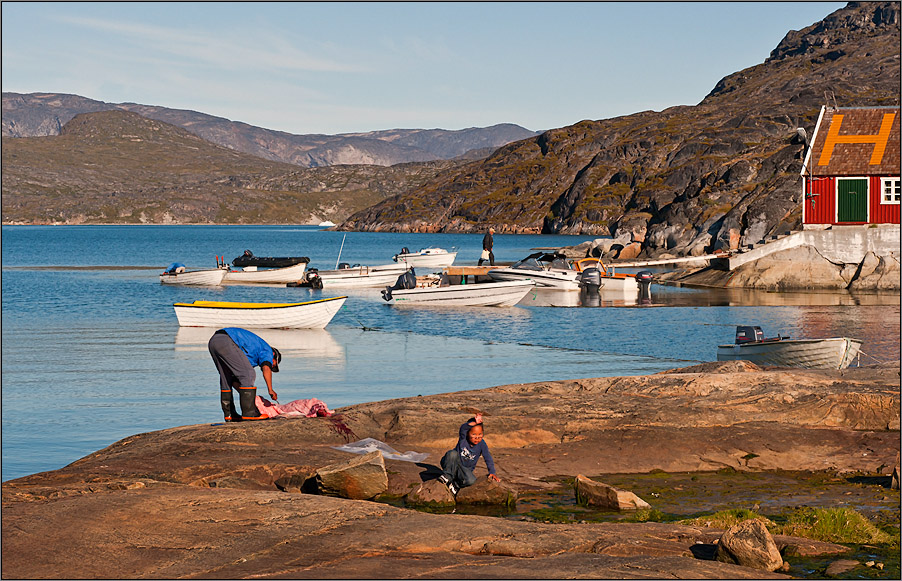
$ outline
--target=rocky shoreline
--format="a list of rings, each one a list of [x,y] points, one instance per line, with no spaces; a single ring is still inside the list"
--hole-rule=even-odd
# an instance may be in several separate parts
[[[541,523],[462,514],[431,514],[386,504],[434,484],[435,467],[473,406],[486,412],[486,439],[494,454],[503,488],[514,495],[551,488],[556,478],[624,473],[672,472],[796,470],[889,474],[898,461],[900,429],[900,364],[831,372],[759,368],[746,362],[710,363],[649,376],[579,379],[514,385],[348,406],[334,418],[283,419],[252,423],[183,426],[129,437],[60,469],[3,483],[2,568],[3,578],[192,577],[395,578],[560,578],[569,577],[780,578],[786,575],[710,560],[714,544],[725,532],[706,527],[656,523]],[[305,493],[323,469],[359,457],[334,448],[362,438],[375,438],[403,452],[410,450],[430,454],[422,463],[384,459],[386,489],[371,501]],[[821,555],[842,552],[844,547],[791,537],[773,539],[785,554]]]

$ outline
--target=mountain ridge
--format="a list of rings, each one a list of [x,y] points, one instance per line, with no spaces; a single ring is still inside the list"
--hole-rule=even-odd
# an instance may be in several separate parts
[[[213,143],[271,160],[289,163],[303,167],[319,167],[343,164],[368,164],[388,166],[400,163],[445,160],[465,155],[470,151],[499,146],[537,133],[513,124],[498,124],[483,128],[476,127],[458,130],[432,129],[399,129],[330,135],[318,134],[296,134],[253,126],[246,123],[195,111],[132,103],[109,103],[71,94],[53,93],[27,93],[2,92],[2,136],[15,138],[58,135],[64,125],[78,114],[118,109],[134,112],[146,117],[181,127]]]

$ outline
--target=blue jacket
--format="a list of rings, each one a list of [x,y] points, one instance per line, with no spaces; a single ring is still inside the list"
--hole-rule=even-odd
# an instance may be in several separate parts
[[[480,441],[476,446],[471,445],[467,439],[467,435],[469,431],[473,426],[466,422],[459,428],[459,441],[456,448],[461,460],[461,464],[471,470],[475,469],[480,455],[484,458],[489,474],[495,474],[495,466],[490,452],[485,440]]]
[[[265,365],[271,368],[273,359],[273,349],[268,343],[254,333],[241,328],[230,327],[223,329],[233,341],[246,355],[249,361],[252,366],[261,366]]]

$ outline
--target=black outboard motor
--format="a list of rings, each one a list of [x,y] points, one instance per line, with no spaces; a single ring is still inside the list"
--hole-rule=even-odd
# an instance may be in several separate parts
[[[398,277],[398,278],[394,286],[386,286],[384,290],[381,293],[384,300],[389,302],[392,298],[392,291],[395,290],[416,288],[416,277],[414,269],[411,268]]]
[[[314,289],[323,289],[323,283],[321,278],[318,273],[318,269],[314,268],[310,268],[305,274],[304,278],[306,285]]]
[[[651,300],[650,295],[650,285],[653,281],[653,273],[650,271],[641,271],[636,274],[636,280],[639,286],[639,296],[640,304],[650,304]]]
[[[601,286],[601,276],[599,268],[595,267],[588,267],[581,272],[579,283],[580,287],[588,292],[598,292]]]
[[[763,332],[760,326],[737,326],[736,331],[735,344],[742,344],[762,341],[764,338]]]

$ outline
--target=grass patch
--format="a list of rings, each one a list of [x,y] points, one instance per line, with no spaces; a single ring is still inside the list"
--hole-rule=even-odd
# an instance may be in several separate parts
[[[772,533],[796,536],[817,540],[841,544],[898,544],[899,540],[879,529],[864,516],[852,509],[846,508],[804,508],[789,515],[785,524],[776,526]]]

